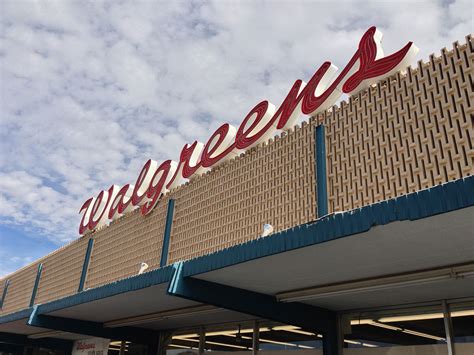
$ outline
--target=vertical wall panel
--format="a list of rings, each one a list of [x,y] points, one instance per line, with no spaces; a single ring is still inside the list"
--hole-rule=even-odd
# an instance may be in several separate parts
[[[166,221],[168,199],[166,196],[149,215],[143,217],[138,209],[93,234],[94,242],[85,285],[85,289],[96,287],[123,278],[138,274],[141,262],[149,264],[149,271],[160,267],[161,252]]]
[[[64,297],[76,293],[78,288],[81,274],[83,261],[87,248],[88,238],[84,237],[76,240],[51,254],[42,261],[43,265],[42,273],[35,301],[35,304],[41,304],[55,299]]]
[[[0,315],[2,315],[28,308],[30,302],[33,289],[35,282],[39,262],[36,262],[27,266],[8,276],[10,283],[8,288],[8,292],[4,301],[3,307],[0,311]],[[0,281],[3,285],[4,280]]]
[[[302,128],[298,127],[265,145],[254,148],[237,158],[192,181],[172,194],[176,202],[169,256],[169,263],[199,256],[259,237],[262,233],[264,224],[269,223],[278,231],[300,224],[315,220],[316,212],[314,126],[305,123]]]
[[[464,45],[455,44],[452,51],[443,50],[440,57],[432,57],[429,63],[420,63],[416,69],[410,69],[405,75],[399,74],[353,97],[334,112],[326,117],[327,136],[329,212],[345,211],[412,192],[471,175],[474,168],[473,129],[474,95],[472,88],[474,69],[474,57],[470,36]]]

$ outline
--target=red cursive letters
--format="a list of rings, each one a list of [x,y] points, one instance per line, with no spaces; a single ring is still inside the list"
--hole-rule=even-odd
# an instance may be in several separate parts
[[[89,198],[79,210],[83,215],[80,223],[79,234],[85,234],[104,224],[107,219],[112,220],[133,208],[140,207],[143,215],[150,213],[167,191],[178,186],[184,181],[195,175],[201,174],[244,151],[269,139],[279,131],[293,127],[301,114],[310,115],[325,111],[332,106],[343,93],[353,94],[408,66],[414,58],[418,50],[411,41],[395,53],[384,58],[381,46],[382,34],[372,26],[362,37],[356,52],[343,70],[336,78],[337,67],[326,61],[315,73],[307,84],[300,80],[296,80],[278,109],[267,101],[262,101],[253,108],[244,119],[238,129],[226,123],[218,128],[211,136],[205,145],[196,141],[192,145],[185,144],[181,152],[179,162],[168,160],[159,165],[154,160],[148,160],[143,167],[134,186],[126,185],[119,189],[114,185],[107,191],[101,191],[96,198]]]

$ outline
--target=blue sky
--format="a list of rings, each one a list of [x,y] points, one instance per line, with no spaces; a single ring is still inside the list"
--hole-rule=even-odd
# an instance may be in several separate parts
[[[143,163],[150,158],[157,160],[176,158],[183,144],[197,140],[205,141],[214,128],[225,122],[238,125],[250,108],[265,98],[278,105],[296,79],[307,80],[323,61],[329,60],[341,68],[355,51],[361,35],[374,24],[384,33],[384,48],[387,53],[395,51],[411,40],[420,48],[419,58],[427,59],[429,55],[472,32],[472,1],[291,1],[141,1],[32,1],[2,0],[0,4],[0,100],[0,276],[5,275],[78,237],[79,208],[86,199],[113,184],[133,183]]]
[[[23,232],[21,228],[5,226],[0,226],[0,244],[2,247],[0,250],[0,270],[15,270],[22,266],[30,263],[57,248],[57,244],[47,238],[37,235],[34,231],[30,232]]]

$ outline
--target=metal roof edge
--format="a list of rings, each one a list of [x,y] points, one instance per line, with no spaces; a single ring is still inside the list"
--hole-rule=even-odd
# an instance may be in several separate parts
[[[110,283],[94,288],[85,290],[69,296],[43,304],[38,305],[38,313],[41,314],[49,313],[57,310],[95,301],[127,292],[135,291],[149,287],[169,282],[172,276],[172,266],[167,266],[162,268],[158,269],[138,275],[133,276]]]
[[[30,316],[32,312],[33,308],[28,308],[19,311],[1,316],[0,317],[0,324],[3,324],[23,319],[28,319]]]

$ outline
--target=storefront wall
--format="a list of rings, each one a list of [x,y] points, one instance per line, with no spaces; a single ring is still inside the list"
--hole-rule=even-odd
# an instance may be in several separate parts
[[[137,274],[142,262],[148,263],[148,271],[159,268],[169,199],[176,200],[167,259],[168,264],[207,254],[260,237],[264,223],[272,224],[275,232],[318,219],[317,205],[316,148],[315,127],[322,123],[326,129],[328,211],[333,212],[345,211],[472,175],[474,171],[474,128],[470,117],[474,114],[474,93],[470,84],[474,75],[473,56],[470,36],[465,44],[456,43],[451,51],[442,50],[442,56],[434,57],[403,75],[399,74],[351,98],[333,111],[320,115],[261,146],[257,147],[178,188],[166,196],[150,215],[144,217],[137,211],[131,212],[110,225],[80,239],[42,259],[44,269],[39,282],[36,302],[47,302],[76,292],[88,239],[93,238],[94,244],[86,276],[84,289],[92,288]],[[0,280],[0,288],[10,279],[9,289],[0,316],[26,308],[30,300],[37,267],[36,263]],[[74,260],[72,267],[61,267],[63,260]]]

